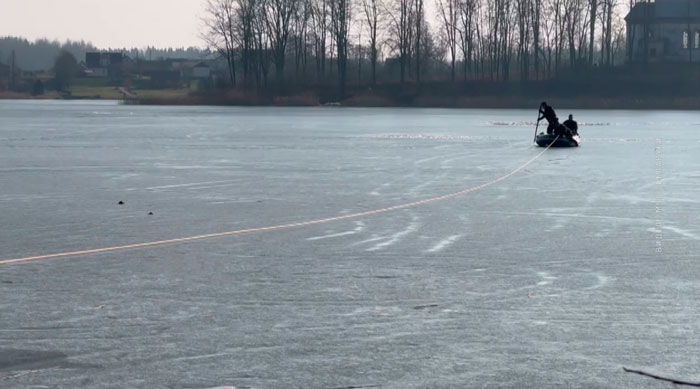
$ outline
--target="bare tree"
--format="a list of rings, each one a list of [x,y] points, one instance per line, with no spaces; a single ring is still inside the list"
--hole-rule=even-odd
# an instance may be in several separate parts
[[[389,65],[386,77],[394,76],[402,83],[412,79],[418,84],[427,77],[434,79],[441,77],[455,82],[462,65],[464,78],[506,82],[516,74],[522,80],[560,77],[563,70],[579,71],[584,68],[590,68],[598,57],[601,64],[613,67],[624,50],[624,23],[619,11],[622,0],[434,0],[437,12],[437,31],[426,21],[426,0],[362,0],[355,2],[358,21],[352,26],[352,0],[207,0],[207,32],[204,39],[227,60],[229,77],[232,85],[236,85],[237,70],[242,69],[242,85],[261,88],[284,87],[286,62],[294,61],[297,84],[303,87],[311,75],[321,85],[330,82],[337,85],[339,98],[346,96],[348,72],[355,70],[359,86],[363,81],[363,69],[369,61],[372,69],[371,84],[375,85],[383,80],[378,71],[383,44],[390,49],[396,67],[393,74]],[[273,63],[278,82],[268,85],[268,73]],[[307,61],[315,61],[316,67],[307,75]],[[350,54],[357,60],[350,62]]]
[[[295,72],[296,78],[299,79],[301,74],[306,75],[307,31],[309,24],[309,20],[311,17],[311,5],[309,0],[300,0],[293,16],[293,37]]]
[[[235,87],[236,83],[235,52],[234,20],[236,16],[234,0],[207,0],[204,21],[207,29],[203,37],[206,43],[220,53],[227,61],[229,75],[231,84]]]
[[[619,23],[617,26],[613,41],[612,50],[612,63],[615,64],[615,60],[617,55],[625,46],[625,28],[623,23]]]
[[[406,71],[409,67],[413,38],[413,20],[414,16],[413,9],[413,0],[395,0],[392,7],[387,7],[387,12],[390,18],[389,28],[390,40],[394,50],[398,53],[399,57],[400,73],[400,82],[404,84],[406,77]]]
[[[588,65],[591,66],[593,65],[593,61],[594,49],[596,20],[596,16],[598,9],[598,0],[589,0],[589,14],[590,18],[589,33],[588,59]]]
[[[520,70],[521,80],[527,80],[529,75],[530,44],[531,42],[530,37],[533,29],[532,0],[516,0],[516,10],[518,30],[518,62],[520,66]]]
[[[543,22],[542,27],[544,42],[543,52],[545,61],[546,73],[546,77],[551,77],[555,71],[557,65],[558,67],[556,58],[558,54],[558,36],[559,32],[557,22],[558,4],[562,0],[549,0],[543,4],[546,14],[555,15],[554,19],[551,17],[542,19]]]
[[[338,83],[339,81],[339,98],[344,98],[345,94],[347,71],[347,67],[349,30],[349,26],[351,18],[351,7],[350,0],[333,0],[331,7],[331,22],[337,53]]]
[[[612,24],[615,8],[619,5],[617,0],[602,0],[602,7],[601,20],[603,27],[601,37],[601,63],[605,63],[606,66],[612,66],[612,49],[613,35],[614,33]]]
[[[451,81],[456,81],[456,65],[457,37],[459,17],[459,0],[437,0],[437,4],[443,31],[450,55],[451,75]]]
[[[236,0],[236,24],[234,28],[236,32],[235,37],[239,47],[243,74],[243,82],[246,87],[250,86],[252,81],[251,75],[254,71],[253,68],[256,62],[255,53],[255,24],[257,4],[261,0]]]
[[[270,38],[267,29],[267,24],[265,18],[265,4],[262,0],[256,3],[255,14],[256,16],[253,23],[255,42],[256,61],[257,63],[255,67],[257,85],[261,88],[267,88],[268,84],[268,77],[270,65]]]
[[[414,0],[414,6],[415,18],[414,22],[415,34],[415,54],[416,76],[416,82],[420,83],[421,69],[421,48],[423,32],[423,26],[427,23],[425,22],[424,7],[424,0]]]
[[[496,0],[493,4],[490,15],[491,19],[493,55],[492,59],[496,77],[500,77],[501,80],[508,81],[510,77],[510,63],[512,52],[512,33],[511,26],[513,25],[512,0]]]
[[[531,9],[533,21],[533,35],[534,67],[535,77],[539,79],[540,69],[540,63],[541,41],[541,4],[542,0],[532,0],[531,5],[532,9]]]
[[[564,7],[564,15],[565,31],[569,52],[569,64],[570,68],[575,69],[579,60],[583,57],[585,42],[589,21],[587,15],[585,14],[588,10],[582,0],[566,0],[563,5]]]
[[[265,0],[264,17],[271,43],[273,61],[275,65],[275,71],[279,87],[284,85],[284,72],[286,56],[286,51],[289,37],[292,30],[292,18],[295,14],[299,4],[300,0]]]
[[[467,75],[471,69],[475,46],[477,38],[481,33],[478,11],[479,7],[479,0],[462,0],[459,4],[459,27],[460,49],[462,53],[463,67],[463,76],[466,81]]]
[[[321,80],[325,76],[325,72],[327,45],[327,37],[329,30],[329,8],[331,0],[311,0],[311,26],[314,43],[314,54],[316,61],[316,71],[318,80]]]
[[[554,16],[554,53],[555,57],[554,60],[555,64],[554,65],[555,71],[558,75],[562,67],[562,56],[564,45],[565,33],[567,18],[567,12],[566,1],[570,0],[553,0],[551,5],[553,9]]]
[[[377,82],[376,73],[376,68],[378,57],[378,40],[379,24],[382,19],[382,5],[381,0],[362,0],[362,5],[369,34],[370,52],[370,57],[372,72],[372,85],[375,86]]]

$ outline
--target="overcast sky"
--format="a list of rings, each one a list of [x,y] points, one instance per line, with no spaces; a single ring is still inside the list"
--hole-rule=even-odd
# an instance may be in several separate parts
[[[162,48],[173,47],[204,46],[200,36],[205,0],[0,0],[0,36],[19,36],[34,40],[38,38],[56,39],[63,41],[68,39],[89,41],[99,48],[143,48],[149,45]],[[428,20],[432,22],[436,17],[433,5],[434,1],[427,0]]]
[[[63,42],[67,39],[89,41],[101,48],[114,47],[145,47],[149,45],[160,47],[204,46],[199,37],[204,0],[18,0],[0,0],[0,36],[21,36],[33,40],[39,38],[57,39]]]

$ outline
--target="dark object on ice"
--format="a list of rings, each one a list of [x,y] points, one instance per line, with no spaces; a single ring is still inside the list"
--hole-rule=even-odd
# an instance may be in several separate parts
[[[570,137],[558,135],[541,133],[536,136],[535,142],[541,147],[546,147],[556,139],[555,143],[550,147],[578,147],[581,141],[579,135],[574,135]]]
[[[120,205],[124,205],[124,202],[123,201],[119,201],[118,204]]]
[[[648,377],[662,381],[669,382],[675,385],[681,385],[695,387],[700,387],[700,383],[697,383],[679,380],[671,378],[664,377],[653,374],[648,373],[640,370],[629,369],[623,366],[623,370],[626,372],[633,373]]]
[[[440,306],[437,304],[427,304],[429,305],[425,305],[415,306],[414,309],[417,310],[421,310],[429,308],[434,308]]]
[[[573,115],[570,114],[568,118],[563,124],[569,129],[570,129],[573,134],[574,135],[578,135],[578,126],[577,122],[573,119]]]
[[[51,370],[85,368],[99,368],[99,365],[73,363],[68,361],[68,355],[60,351],[44,351],[17,349],[0,349],[0,372]],[[8,377],[18,377],[16,375]],[[0,382],[5,378],[3,377]]]
[[[148,215],[153,215],[153,212],[149,212]]]

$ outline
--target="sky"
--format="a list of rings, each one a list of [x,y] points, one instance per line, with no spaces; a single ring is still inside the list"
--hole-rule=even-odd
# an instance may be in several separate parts
[[[84,40],[102,48],[124,48],[153,46],[160,47],[172,47],[205,46],[199,36],[202,28],[201,18],[204,13],[204,0],[23,0],[19,1],[0,0],[0,36],[20,36],[32,40],[39,38],[57,39],[62,42],[66,40]]]
[[[172,47],[206,46],[200,37],[203,28],[201,20],[204,15],[205,0],[0,0],[0,36],[21,36],[33,41],[39,38],[57,39],[62,42],[68,39],[93,43],[98,48],[142,48],[153,46],[161,48]],[[427,2],[429,20],[436,19],[436,12],[431,5],[435,2],[429,0]]]

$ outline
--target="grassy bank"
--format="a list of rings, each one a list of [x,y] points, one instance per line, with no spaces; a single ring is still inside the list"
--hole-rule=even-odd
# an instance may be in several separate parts
[[[71,89],[71,98],[82,99],[90,98],[95,99],[121,100],[130,98],[141,99],[165,99],[178,100],[176,99],[187,97],[190,91],[187,89],[130,89],[127,91],[122,88],[106,86],[76,86]]]
[[[62,99],[62,96],[57,92],[48,92],[41,95],[33,96],[29,93],[24,93],[8,91],[0,91],[0,100],[19,100],[32,99],[43,100],[58,99]]]
[[[225,105],[248,106],[319,106],[328,104],[350,107],[405,107],[428,108],[525,108],[538,107],[543,99],[558,108],[593,109],[619,109],[642,110],[660,109],[667,110],[700,110],[700,97],[680,97],[676,98],[658,97],[558,97],[544,98],[509,96],[474,96],[454,97],[432,96],[413,96],[409,99],[395,98],[373,94],[355,94],[339,102],[324,102],[316,95],[309,93],[280,97],[248,96],[238,93],[228,93],[224,94],[192,94],[175,97],[140,97],[129,102],[136,104],[153,105]]]
[[[636,97],[614,96],[580,96],[572,97],[550,96],[543,92],[542,97],[520,96],[508,93],[501,95],[462,96],[453,94],[448,96],[431,93],[396,94],[367,91],[354,92],[342,101],[334,101],[324,96],[323,91],[310,91],[278,96],[245,92],[238,90],[216,90],[204,92],[192,92],[188,89],[130,90],[127,97],[120,88],[105,86],[78,86],[73,88],[70,95],[63,95],[53,91],[37,96],[32,96],[27,93],[0,92],[0,99],[98,99],[121,100],[128,104],[161,105],[278,106],[321,106],[327,104],[351,107],[416,107],[439,108],[532,108],[538,106],[543,99],[559,108],[586,109],[620,109],[643,110],[657,109],[672,110],[700,110],[700,96],[642,96]]]

